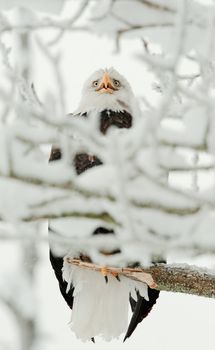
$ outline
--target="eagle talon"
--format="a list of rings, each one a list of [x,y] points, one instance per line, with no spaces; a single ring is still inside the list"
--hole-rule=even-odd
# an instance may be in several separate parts
[[[113,271],[111,271],[112,276],[113,276],[120,282],[121,281],[119,277],[119,274]]]
[[[101,273],[105,279],[105,282],[108,283],[108,278],[107,274],[108,276],[108,271],[106,267],[102,267],[101,269]]]
[[[114,277],[120,282],[121,281],[119,277],[119,274],[115,271],[114,270],[112,271],[106,267],[102,267],[100,270],[101,274],[104,276],[106,284],[107,282],[108,284],[108,273]]]

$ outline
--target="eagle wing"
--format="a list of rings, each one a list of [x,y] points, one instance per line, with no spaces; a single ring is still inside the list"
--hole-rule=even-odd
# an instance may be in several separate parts
[[[73,306],[73,295],[74,289],[73,287],[68,290],[70,291],[67,291],[68,282],[67,284],[67,282],[63,280],[62,276],[63,260],[63,259],[64,258],[55,256],[51,249],[50,250],[50,258],[51,264],[54,270],[56,278],[57,278],[59,285],[60,291],[65,300],[70,308],[71,310]]]
[[[145,317],[147,317],[159,296],[159,291],[155,289],[150,289],[152,288],[148,287],[148,295],[149,299],[148,301],[141,296],[138,291],[136,292],[137,296],[137,301],[136,301],[130,296],[129,300],[133,314],[125,336],[124,341],[131,336],[134,331],[139,323],[142,322]]]

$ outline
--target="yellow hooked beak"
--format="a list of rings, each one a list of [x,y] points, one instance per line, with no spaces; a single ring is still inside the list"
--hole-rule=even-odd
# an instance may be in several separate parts
[[[117,90],[114,86],[108,74],[105,72],[102,78],[102,80],[99,85],[97,89],[96,90],[97,92],[101,91],[100,92],[108,93],[112,93],[116,90]]]

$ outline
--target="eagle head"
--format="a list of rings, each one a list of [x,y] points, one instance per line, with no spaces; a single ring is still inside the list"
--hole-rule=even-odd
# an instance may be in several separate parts
[[[113,111],[127,111],[128,113],[132,113],[135,99],[130,85],[128,82],[118,71],[111,67],[112,68],[100,69],[94,72],[86,81],[83,87],[81,101],[80,99],[79,107],[74,113],[81,114],[93,111],[101,112],[105,109],[109,109]]]

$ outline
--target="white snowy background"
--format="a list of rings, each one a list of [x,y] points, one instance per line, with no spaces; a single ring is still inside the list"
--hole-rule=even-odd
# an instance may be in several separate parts
[[[2,232],[9,232],[17,226],[16,239],[7,239],[3,233],[0,248],[0,299],[6,295],[7,299],[16,300],[20,307],[28,313],[34,312],[37,325],[38,339],[34,346],[34,350],[64,349],[74,347],[78,349],[91,348],[107,348],[115,346],[119,348],[142,347],[158,348],[164,350],[173,349],[178,350],[183,348],[199,350],[208,347],[212,348],[214,343],[214,325],[215,303],[213,299],[162,292],[157,304],[150,315],[137,329],[133,337],[124,344],[120,340],[110,343],[105,343],[100,340],[95,344],[87,343],[83,344],[74,337],[69,328],[70,311],[61,296],[48,259],[48,247],[46,241],[38,245],[38,254],[33,288],[34,299],[28,300],[24,284],[25,277],[19,267],[19,262],[23,254],[23,243],[19,236],[22,232],[22,226],[14,221],[23,214],[23,209],[19,206],[22,201],[22,190],[2,181],[0,185],[1,195],[0,208],[7,221],[11,218],[11,225],[2,226]],[[120,50],[116,51],[116,44],[111,34],[108,38],[106,34],[109,30],[114,30],[113,24],[107,20],[106,22],[98,21],[92,27],[96,34],[84,31],[66,31],[60,41],[54,47],[63,52],[60,64],[61,73],[65,86],[65,113],[72,112],[77,106],[80,96],[82,86],[86,78],[96,69],[113,66],[128,79],[136,95],[139,99],[142,107],[146,109],[145,99],[156,108],[161,102],[162,96],[161,90],[165,90],[165,78],[160,80],[152,73],[149,65],[142,60],[143,45],[137,37],[124,38],[120,42]],[[214,248],[214,218],[212,213],[211,222],[206,220],[206,226],[209,232],[208,237],[197,240],[198,244],[202,240],[203,244],[199,245],[205,253],[193,258],[181,250],[177,251],[174,245],[168,255],[168,262],[180,262],[215,269]],[[34,83],[39,98],[43,101],[49,98],[49,92],[53,92],[56,83],[51,64],[34,45],[29,59],[34,63],[31,79]],[[3,301],[0,305],[0,349],[18,349],[23,350],[19,344],[19,329],[13,314]],[[192,133],[178,135],[183,128],[175,117],[170,125],[174,131],[165,135],[169,142],[188,142],[197,139],[202,127],[201,120],[201,111],[199,105],[185,101],[194,111],[186,121],[191,124]],[[205,68],[204,74],[213,75],[213,65],[208,67],[206,60],[209,56],[203,54],[208,46],[209,34],[200,31],[190,34],[194,45],[198,46],[199,52],[199,61],[203,62],[201,68]],[[34,10],[52,12],[56,15],[60,9],[61,1],[53,1],[53,7],[50,1],[37,3],[35,8],[33,2],[26,14],[25,21],[36,22]],[[207,198],[214,200],[214,172],[213,167],[210,173],[203,171],[198,174],[198,186],[203,190],[209,190]],[[195,172],[172,175],[171,180],[174,185],[188,189],[192,188],[196,183]],[[157,32],[157,36],[153,33],[150,38],[152,40],[154,35],[154,51],[159,53],[158,43],[161,39],[165,52],[171,49],[174,53],[173,41],[163,34]],[[180,63],[181,75],[196,75],[196,64],[185,59]],[[202,16],[207,18],[206,23],[213,22],[213,14],[208,15],[211,11],[205,6],[201,18],[198,10],[196,20],[203,21]],[[172,116],[187,111],[180,106],[180,98],[172,103]],[[17,50],[15,37],[8,33],[4,39],[5,44]],[[68,13],[68,9],[77,8],[77,0],[67,2],[62,14],[62,18]],[[189,230],[189,222],[173,220],[171,225],[179,224],[180,228]],[[40,34],[45,41],[54,37],[51,30]],[[15,5],[14,1],[1,2],[0,3],[7,10]],[[101,17],[110,1],[106,1],[101,8],[101,13],[96,15]],[[202,214],[204,219],[211,212],[206,205]],[[202,96],[205,97],[204,83],[198,91],[193,92],[199,96],[202,88]],[[210,137],[211,147],[208,152],[211,157],[214,153],[213,141]],[[41,227],[42,237],[46,240],[46,227]],[[4,16],[14,16],[13,11],[5,12]],[[130,13],[125,13],[128,20],[134,18]],[[18,52],[12,58],[18,63]],[[157,1],[157,3],[170,4],[170,1]],[[213,98],[213,85],[208,93]],[[182,245],[191,242],[182,238]],[[202,224],[202,220],[198,219],[195,225]],[[2,67],[2,77],[4,78],[4,68]],[[212,161],[207,159],[204,153],[204,161]],[[166,65],[162,60],[159,55],[159,61]],[[3,102],[0,110],[4,110]],[[29,223],[29,233],[32,228]],[[168,20],[163,16],[162,21]],[[195,5],[199,2],[191,1]],[[215,140],[215,133],[211,133]],[[214,58],[212,52],[210,58]],[[210,254],[206,254],[207,249]]]

